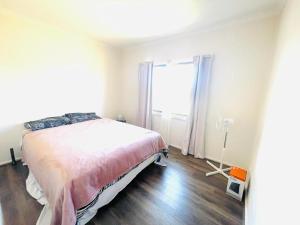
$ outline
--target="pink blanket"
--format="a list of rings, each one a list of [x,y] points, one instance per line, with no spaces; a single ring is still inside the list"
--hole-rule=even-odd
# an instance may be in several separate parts
[[[156,132],[108,119],[99,119],[70,125],[36,131],[26,134],[23,139],[23,159],[44,191],[50,205],[53,213],[51,225],[74,225],[76,222],[76,210],[85,206],[93,200],[101,188],[110,183],[152,155],[167,147],[166,146],[161,136]]]

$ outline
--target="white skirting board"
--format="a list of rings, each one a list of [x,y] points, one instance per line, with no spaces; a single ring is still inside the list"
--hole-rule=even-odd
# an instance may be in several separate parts
[[[8,160],[6,161],[0,162],[0,166],[6,165],[12,163],[12,160]],[[19,157],[15,159],[17,160],[15,161],[20,161],[21,159],[21,157]]]
[[[220,160],[212,157],[205,157],[204,159],[213,161],[219,163],[220,163]],[[180,150],[180,151],[183,149],[181,148],[183,147],[172,144],[170,144],[170,146],[174,147]],[[222,162],[226,165],[232,167],[230,166],[235,166],[233,164],[226,161]]]
[[[220,163],[220,160],[218,159],[216,159],[212,157],[205,157],[205,159],[210,160],[215,162]],[[229,167],[235,166],[233,164],[226,161],[223,161],[223,164],[227,166],[231,166]]]

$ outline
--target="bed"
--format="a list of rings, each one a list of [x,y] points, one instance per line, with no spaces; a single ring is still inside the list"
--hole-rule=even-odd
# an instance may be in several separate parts
[[[88,121],[62,126],[29,132],[23,135],[22,146],[22,156],[23,162],[29,167],[29,175],[26,181],[26,186],[28,193],[44,206],[36,225],[81,225],[85,224],[96,214],[98,209],[107,204],[123,189],[133,180],[135,176],[150,164],[154,162],[162,165],[166,155],[167,147],[160,134],[146,129],[108,119],[97,119]]]

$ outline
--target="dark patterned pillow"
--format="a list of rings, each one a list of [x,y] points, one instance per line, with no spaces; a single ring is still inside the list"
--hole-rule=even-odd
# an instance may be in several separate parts
[[[65,114],[65,118],[66,117],[70,119],[70,123],[72,124],[80,122],[82,122],[90,120],[101,119],[101,117],[97,116],[96,113],[92,112],[90,113],[69,113]]]
[[[54,127],[70,124],[70,119],[67,117],[63,116],[60,116],[56,117],[50,117],[34,121],[32,121],[24,123],[24,127],[33,131]]]

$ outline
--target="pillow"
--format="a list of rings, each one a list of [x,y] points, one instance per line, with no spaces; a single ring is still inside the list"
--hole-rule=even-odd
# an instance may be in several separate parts
[[[70,119],[70,123],[72,124],[80,122],[82,122],[90,120],[101,119],[101,117],[97,116],[95,112],[90,112],[92,113],[69,113],[65,114],[65,118],[66,117]]]
[[[24,127],[33,131],[54,127],[70,124],[70,119],[64,116],[59,116],[57,117],[50,117],[34,121],[31,121],[24,123]]]
[[[72,117],[85,116],[85,115],[88,116],[92,116],[90,117],[97,116],[98,117],[95,112],[90,112],[88,113],[67,113],[63,116],[70,118]]]

